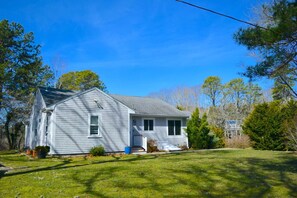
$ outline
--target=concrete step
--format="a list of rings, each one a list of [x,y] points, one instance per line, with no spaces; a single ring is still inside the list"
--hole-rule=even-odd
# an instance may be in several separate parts
[[[145,152],[144,148],[140,147],[132,147],[132,151],[131,149],[132,153]]]
[[[142,152],[132,152],[132,154],[137,155],[147,154],[148,153],[144,151]]]

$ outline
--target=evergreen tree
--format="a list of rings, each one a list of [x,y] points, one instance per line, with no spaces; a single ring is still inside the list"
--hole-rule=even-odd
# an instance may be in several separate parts
[[[232,80],[225,85],[226,93],[229,97],[231,102],[233,102],[236,106],[237,110],[240,110],[242,106],[243,100],[244,102],[244,97],[245,97],[247,92],[247,88],[242,78],[237,78]]]
[[[272,101],[274,102],[256,105],[252,113],[248,117],[245,121],[243,127],[243,132],[247,134],[250,138],[254,145],[252,146],[256,149],[265,150],[286,150],[286,143],[287,139],[284,132],[283,124],[286,118],[284,115],[282,106],[279,101]]]
[[[203,93],[211,99],[211,105],[215,107],[217,105],[220,98],[221,93],[222,89],[221,79],[217,76],[208,76],[210,77],[206,78],[202,86]]]
[[[200,109],[196,108],[191,117],[188,121],[187,126],[186,133],[187,131],[189,141],[190,143],[190,147],[196,149],[207,149],[211,148],[213,144],[212,139],[213,141],[213,135],[210,134],[210,130],[208,125],[207,118],[206,114],[203,115],[202,119],[200,119],[199,114],[199,110]]]
[[[224,134],[224,130],[221,128],[217,127],[213,125],[211,127],[210,125],[210,130],[214,137],[213,136],[212,147],[215,148],[223,148],[225,147]]]
[[[285,119],[282,125],[284,131],[288,141],[286,142],[289,150],[297,150],[297,101],[293,100],[289,100],[286,104],[283,105],[282,112],[283,116]]]
[[[246,94],[245,99],[250,110],[251,108],[254,104],[257,104],[263,101],[263,97],[262,97],[263,95],[261,87],[260,88],[257,84],[253,84],[252,82],[249,82],[246,87]]]
[[[272,95],[274,100],[281,100],[286,102],[292,99],[293,99],[293,97],[291,93],[291,91],[287,85],[283,83],[281,79],[279,78],[275,78],[274,81],[274,85],[272,89]],[[294,85],[294,80],[293,82],[290,78],[284,77],[289,85],[293,87]]]
[[[240,44],[245,46],[250,50],[258,52],[261,56],[262,60],[255,65],[249,66],[244,74],[249,78],[266,77],[280,80],[282,84],[287,87],[293,97],[297,97],[297,93],[295,83],[297,79],[297,55],[296,51],[297,41],[297,1],[283,0],[276,0],[269,4],[264,4],[262,7],[262,11],[259,16],[262,22],[260,25],[264,26],[266,28],[253,27],[249,27],[245,29],[241,28],[234,36],[235,40]],[[292,84],[289,82],[295,82]]]
[[[189,119],[187,123],[187,127],[186,131],[188,135],[189,145],[189,147],[196,148],[196,143],[197,141],[199,128],[201,124],[201,120],[199,116],[199,110],[197,107],[193,112],[190,119]]]
[[[201,125],[200,125],[198,134],[197,143],[197,148],[202,149],[208,149],[212,148],[213,144],[212,144],[213,139],[213,135],[209,133],[211,132],[210,131],[207,120],[207,115],[205,114],[203,114],[201,121]]]
[[[89,70],[85,70],[83,71],[70,72],[65,74],[64,74],[58,79],[57,86],[58,88],[70,90],[85,90],[95,87],[99,88],[100,90],[107,91],[105,84],[102,82],[97,74]]]
[[[52,77],[52,73],[49,66],[43,65],[41,56],[40,55],[40,46],[34,42],[34,36],[32,32],[26,33],[24,29],[20,24],[12,22],[11,23],[7,20],[2,20],[0,23],[0,126],[4,132],[10,149],[20,148],[24,134],[24,123],[28,118],[31,108],[33,98],[31,93],[35,92],[38,86],[43,85],[47,85]]]

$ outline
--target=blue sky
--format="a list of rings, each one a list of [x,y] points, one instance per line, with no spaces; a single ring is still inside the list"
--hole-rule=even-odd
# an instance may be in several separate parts
[[[246,27],[245,25],[207,12],[190,7],[172,0],[83,0],[47,1],[43,0],[19,1],[12,0],[8,1],[1,0],[0,13],[0,18],[17,22],[23,25],[26,31],[34,32],[36,42],[42,45],[42,55],[45,63],[52,66],[58,62],[63,63],[64,67],[60,71],[65,72],[89,69],[97,73],[104,82],[111,93],[143,96],[162,89],[172,88],[178,86],[191,86],[202,84],[204,79],[211,75],[219,75],[226,82],[233,78],[240,77],[237,73],[244,71],[243,66],[255,63],[255,59],[251,57],[245,47],[237,45],[233,39],[233,33],[241,27]],[[261,1],[253,0],[239,0],[235,1],[227,0],[188,0],[189,2],[225,13],[244,20],[251,20],[253,7],[260,5]],[[272,83],[265,81],[259,83],[267,89]]]

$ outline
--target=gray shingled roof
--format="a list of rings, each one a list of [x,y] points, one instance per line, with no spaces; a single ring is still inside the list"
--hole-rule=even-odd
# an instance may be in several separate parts
[[[190,113],[185,111],[181,111],[177,109],[173,106],[159,99],[146,97],[139,97],[129,96],[115,95],[111,94],[110,96],[127,106],[135,111],[135,113],[139,115],[158,116],[182,117],[189,117]],[[46,104],[46,106],[50,106],[57,103],[80,92],[76,91],[66,90],[46,87],[39,87],[40,92]]]
[[[77,93],[78,93],[77,91],[73,91],[69,90],[58,89],[46,87],[39,87],[40,92],[45,102],[46,106],[49,106],[67,98],[72,96]]]
[[[125,105],[134,110],[136,114],[143,115],[165,116],[176,117],[189,117],[190,113],[185,111],[181,111],[177,109],[173,106],[159,99],[146,97],[138,97],[130,96],[114,95],[112,94],[111,96]]]

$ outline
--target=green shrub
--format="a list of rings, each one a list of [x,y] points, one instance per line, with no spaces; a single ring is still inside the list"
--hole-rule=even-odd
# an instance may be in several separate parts
[[[288,141],[286,143],[288,150],[296,150],[297,152],[297,101],[291,100],[285,105],[282,111],[284,113],[284,117],[286,117],[286,118],[282,126]]]
[[[221,128],[214,126],[210,126],[210,131],[214,134],[213,147],[216,148],[223,148],[225,147],[224,134],[224,130]]]
[[[293,150],[289,143],[292,142],[292,138],[288,134],[291,124],[288,125],[287,123],[296,122],[296,120],[294,120],[294,116],[297,115],[297,101],[290,101],[287,103],[283,104],[279,101],[273,101],[273,102],[256,105],[252,113],[248,116],[243,125],[243,132],[249,136],[253,144],[253,148],[264,150]]]
[[[290,120],[286,120],[284,124],[284,126],[286,130],[286,136],[288,137],[288,141],[287,144],[289,149],[297,151],[297,112],[296,115]]]
[[[104,156],[105,154],[105,150],[103,146],[96,146],[91,148],[90,153],[92,156]]]
[[[205,113],[200,120],[199,114],[199,110],[197,107],[193,113],[192,113],[191,117],[188,121],[187,123],[187,127],[186,131],[188,135],[189,143],[191,148],[198,149],[206,149],[213,148],[214,133],[210,133],[209,125],[208,127],[207,117]]]

